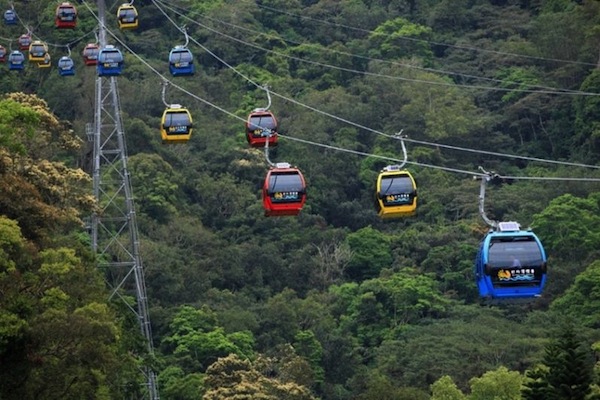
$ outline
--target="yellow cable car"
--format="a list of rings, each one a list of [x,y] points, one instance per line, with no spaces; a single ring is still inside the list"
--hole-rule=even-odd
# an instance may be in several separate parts
[[[29,46],[29,61],[41,63],[45,62],[46,55],[48,54],[48,48],[47,44],[41,41],[37,40],[32,42]]]
[[[46,54],[43,61],[37,63],[39,69],[40,68],[47,68],[51,67],[51,57],[49,53],[46,53]]]
[[[384,219],[395,218],[414,215],[416,213],[417,201],[417,193],[415,181],[410,173],[396,165],[392,165],[384,168],[379,174],[376,185],[376,205],[379,216]]]
[[[163,143],[171,143],[186,142],[190,139],[192,132],[192,126],[193,126],[191,114],[187,109],[177,104],[172,104],[166,108],[163,114],[161,124],[161,134]]]
[[[137,9],[131,4],[125,3],[120,5],[117,11],[118,24],[120,29],[134,29],[139,27],[139,21]]]

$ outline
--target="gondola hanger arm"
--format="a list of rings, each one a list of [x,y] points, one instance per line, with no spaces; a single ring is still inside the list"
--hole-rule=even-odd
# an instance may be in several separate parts
[[[270,108],[271,104],[271,97],[268,84],[266,84],[262,86],[259,87],[262,89],[266,92],[268,100],[268,103],[266,107],[262,108],[257,108],[253,110],[256,111],[266,111]]]
[[[480,176],[475,176],[474,179],[481,179],[479,201],[479,211],[480,215],[486,224],[487,224],[495,230],[497,230],[498,226],[498,221],[491,220],[486,214],[484,205],[485,203],[485,195],[487,183],[491,180],[498,175],[492,172],[484,171],[483,167],[479,166],[479,170],[483,172],[484,175]]]
[[[266,160],[269,165],[269,166],[274,167],[277,165],[271,161],[269,157],[269,137],[267,137],[267,139],[265,142],[264,152]],[[267,134],[270,135],[270,132]]]
[[[184,34],[185,38],[185,43],[183,47],[186,48],[188,47],[189,43],[189,36],[187,32],[187,28],[186,25],[184,25],[180,28],[179,28],[182,33]]]
[[[169,84],[167,80],[163,80],[162,85],[162,100],[165,106],[165,107],[169,107],[170,105],[166,100],[166,91],[168,84]]]
[[[402,130],[395,134],[394,133],[394,138],[400,140],[402,148],[403,154],[403,159],[402,163],[398,165],[399,168],[403,168],[407,161],[407,150],[403,139],[407,136],[406,135],[402,135],[403,129]]]

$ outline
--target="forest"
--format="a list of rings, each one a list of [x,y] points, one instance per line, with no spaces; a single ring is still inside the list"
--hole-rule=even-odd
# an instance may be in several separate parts
[[[54,17],[59,0],[0,0],[0,11],[14,10],[18,24],[0,23],[0,48],[11,54],[23,33],[45,42],[53,64],[46,69],[27,61],[23,71],[10,70],[8,59],[0,63],[0,399],[148,399],[145,371],[155,372],[160,398],[168,400],[600,400],[600,1],[588,0],[140,0],[132,2],[140,16],[137,29],[120,29],[115,18],[121,1],[106,0],[106,41],[123,51],[124,67],[117,80],[152,333],[153,352],[149,351],[132,308],[136,301],[134,283],[128,282],[115,297],[106,285],[109,275],[92,246],[88,222],[99,206],[93,190],[92,145],[88,133],[95,116],[97,69],[84,63],[82,52],[87,44],[99,41],[98,3],[90,0],[72,1],[78,12],[75,29],[56,29]],[[487,303],[479,297],[474,268],[480,242],[490,228],[479,211],[481,170],[492,171],[502,178],[487,185],[484,212],[494,221],[515,221],[537,233],[547,253],[547,281],[541,296],[524,303]],[[375,209],[375,183],[382,168],[403,160],[403,144],[407,152],[406,166],[417,182],[418,204],[415,216],[382,220]],[[306,203],[298,216],[266,217],[260,195],[270,162],[288,162],[301,170],[306,180]],[[278,117],[279,144],[268,150],[248,147],[244,122],[252,109],[267,107]],[[183,104],[193,115],[193,133],[188,143],[163,144],[159,130],[166,103]],[[194,76],[170,76],[168,62],[169,50],[184,44],[194,53]],[[55,63],[63,56],[73,57],[76,74],[61,77]]]

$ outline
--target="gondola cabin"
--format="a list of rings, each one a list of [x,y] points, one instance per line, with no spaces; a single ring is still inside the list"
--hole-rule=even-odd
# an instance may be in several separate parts
[[[480,297],[489,301],[519,301],[535,299],[540,296],[546,283],[547,261],[545,251],[540,240],[531,230],[521,230],[517,222],[499,222],[497,230],[491,231],[481,241],[475,264],[476,282]]]
[[[169,70],[172,76],[189,76],[194,75],[195,69],[192,52],[185,47],[181,46],[176,46],[170,51],[169,58]]]
[[[161,136],[164,143],[175,143],[186,142],[190,139],[192,132],[192,118],[190,112],[185,108],[180,105],[174,104],[168,107],[163,113],[161,124]]]
[[[74,62],[72,58],[67,56],[62,56],[58,61],[57,65],[58,71],[60,76],[71,76],[75,75],[75,66]]]
[[[17,50],[13,50],[8,57],[9,70],[14,70],[19,71],[24,70],[25,64],[25,57],[24,55],[21,51]]]
[[[97,69],[98,76],[117,76],[121,74],[123,67],[124,63],[124,59],[123,55],[120,50],[112,45],[108,45],[101,49],[98,55]]]
[[[119,6],[117,13],[118,24],[120,29],[136,29],[139,25],[139,18],[137,10],[133,5],[125,3]]]
[[[249,115],[245,124],[246,130],[246,138],[251,147],[264,147],[267,141],[268,141],[269,146],[276,146],[278,141],[278,130],[277,121],[274,115],[270,112],[264,109],[254,109]]]
[[[51,66],[51,57],[49,53],[46,53],[46,54],[43,61],[37,63],[38,68],[50,68]]]
[[[7,58],[7,52],[6,48],[0,45],[0,63],[5,63]]]
[[[376,183],[376,189],[375,200],[378,214],[382,219],[396,218],[415,215],[417,206],[417,190],[415,181],[410,172],[394,165],[386,166],[379,174]]]
[[[17,25],[17,15],[14,9],[9,9],[4,12],[4,21],[5,25]]]
[[[275,167],[271,168],[268,172],[263,185],[262,194],[263,207],[265,211],[265,216],[294,216],[299,214],[305,204],[306,198],[306,184],[303,176],[299,169],[291,167],[288,163],[278,163]]]
[[[71,3],[67,2],[63,2],[57,6],[55,16],[55,24],[56,28],[61,29],[75,29],[77,22],[77,11],[75,7]]]
[[[19,45],[19,50],[24,51],[28,51],[30,46],[32,42],[32,39],[30,34],[23,34],[17,39],[18,47]]]
[[[85,47],[82,53],[84,61],[85,66],[93,66],[97,65],[99,51],[100,51],[99,45],[95,43],[90,43],[85,46]]]
[[[48,48],[47,44],[41,41],[36,40],[31,43],[29,47],[29,61],[34,62],[42,63],[46,61],[46,56],[48,53]]]

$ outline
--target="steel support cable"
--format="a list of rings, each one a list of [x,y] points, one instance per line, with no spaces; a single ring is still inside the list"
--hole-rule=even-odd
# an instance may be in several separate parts
[[[493,91],[514,92],[549,94],[562,94],[592,96],[600,96],[600,93],[587,92],[578,90],[556,88],[540,85],[526,85],[533,89],[516,89],[460,84],[455,84],[414,79],[356,70],[348,69],[323,63],[307,60],[261,47],[257,45],[229,35],[216,30],[192,19],[195,13],[197,15],[200,13],[177,11],[176,9],[183,10],[179,7],[175,7],[171,5],[166,5],[163,1],[157,0],[163,6],[181,17],[189,20],[201,27],[222,36],[238,42],[258,49],[262,51],[298,61],[310,63],[328,68],[339,69],[347,72],[392,79],[423,83],[434,85]],[[460,77],[496,83],[516,85],[522,85],[524,82],[519,82],[490,78],[455,72],[417,66],[381,59],[358,55],[333,49],[322,48],[323,51],[386,64],[438,74],[458,76]],[[310,43],[296,42],[271,35],[202,15],[200,17],[226,25],[233,27],[237,30],[242,30],[273,38],[281,39],[292,44],[305,45]],[[535,90],[532,88],[540,88]]]
[[[472,90],[482,90],[504,92],[535,93],[541,94],[562,95],[600,96],[600,93],[577,91],[566,89],[559,89],[535,85],[527,85],[533,87],[547,88],[542,90],[501,88],[485,86],[458,84],[446,82],[440,82],[402,77],[357,70],[333,65],[305,59],[262,47],[227,34],[196,21],[184,14],[178,12],[168,6],[164,6],[177,14],[181,17],[203,28],[216,34],[250,47],[282,57],[301,62],[323,67],[367,76],[371,76],[407,82],[420,83],[436,86],[458,88],[462,88]],[[523,84],[519,82],[515,82],[496,80],[499,82],[513,84]],[[152,1],[157,5],[155,0]]]
[[[446,147],[453,150],[463,151],[489,155],[493,155],[501,157],[526,160],[531,161],[544,162],[561,165],[565,165],[582,167],[596,169],[600,168],[600,166],[585,164],[552,160],[548,160],[537,158],[513,155],[509,154],[471,149],[423,141],[412,140],[407,138],[406,141],[434,147]],[[284,100],[339,121],[376,134],[388,137],[390,136],[384,133],[348,120],[300,102],[294,99],[282,95],[276,92],[270,91],[270,93]],[[193,42],[244,79],[258,88],[263,88],[247,76],[240,72],[193,38],[190,38]]]
[[[289,135],[279,134],[279,136],[295,141],[315,146],[362,156],[371,157],[401,163],[403,160],[388,157],[339,147],[315,142],[290,136]],[[526,180],[557,181],[569,181],[592,182],[600,182],[600,178],[559,177],[539,177],[513,176],[496,174],[496,176],[503,179]],[[436,165],[412,161],[406,161],[407,164],[428,168],[443,170],[449,172],[459,173],[474,176],[487,176],[487,173],[474,172],[455,168],[438,166]]]
[[[545,162],[555,164],[598,169],[600,166],[577,163],[541,159],[537,158],[513,155],[501,153],[468,149],[455,146],[443,145],[422,141],[418,141],[405,138],[406,141],[436,147],[445,147],[454,150],[467,151],[481,154],[492,155],[516,159],[521,159],[530,161]],[[299,102],[295,100],[281,95],[275,92],[269,92],[285,100],[309,109],[340,121],[371,132],[388,137],[393,137],[386,134],[361,125],[315,108]],[[258,88],[262,88],[261,86],[229,64],[193,38],[191,38],[192,41],[219,61],[246,80],[254,85]],[[157,5],[157,1],[153,0],[153,2],[171,23],[177,27],[177,23]]]
[[[507,52],[485,49],[477,47],[457,45],[415,38],[399,36],[393,36],[396,38],[415,42],[426,43],[437,46],[442,46],[464,50],[494,54],[506,56],[518,57],[540,61],[557,62],[595,67],[597,63],[592,63],[568,60],[533,56]],[[303,15],[294,14],[288,11],[282,10],[267,6],[263,4],[256,3],[257,7],[269,10],[275,12],[292,16],[296,18],[304,19],[339,27],[371,34],[381,34],[374,31],[333,22],[329,21],[321,20]]]
[[[71,47],[72,45],[77,43],[89,36],[95,33],[95,30],[92,30],[69,42],[65,44],[58,44],[44,41],[41,37],[35,35],[35,37],[42,41],[46,44],[51,47],[59,48],[66,47]]]
[[[600,169],[600,166],[578,163],[551,160],[507,154],[503,153],[471,149],[423,141],[419,141],[406,138],[405,141],[435,147],[441,147],[455,150],[515,159],[520,159],[529,161],[550,163],[551,164],[573,166],[596,169]],[[315,108],[274,92],[269,91],[279,98],[322,114],[339,121],[383,136],[390,137],[391,136],[362,125],[353,122]],[[240,72],[196,40],[194,38],[190,38],[194,43],[244,79],[258,88],[264,90],[263,86],[253,81],[252,79]],[[179,29],[179,25],[163,10],[156,0],[151,0],[154,4],[173,25]],[[114,34],[113,37],[122,43]],[[132,51],[128,48],[131,53]]]
[[[163,80],[167,81],[170,85],[193,98],[229,116],[244,122],[247,120],[207,100],[202,98],[182,87],[174,83],[165,77],[155,68],[130,48],[120,39],[108,29],[106,30],[109,34],[143,64]],[[279,136],[298,142],[315,146],[358,155],[386,160],[398,163],[402,162],[402,160],[380,155],[352,150],[330,145],[315,142],[279,133]],[[533,180],[564,181],[600,182],[600,178],[543,177],[531,177],[507,176],[497,175],[501,178],[504,178],[517,180],[522,179]],[[293,99],[289,99],[272,91],[269,92],[283,99],[304,107],[361,128],[379,134],[387,135],[367,127],[343,119],[299,102]],[[472,176],[484,176],[485,174],[476,172],[412,161],[406,161],[406,163],[427,168],[442,170],[449,172],[465,174]],[[262,86],[238,71],[216,55],[192,38],[190,39],[223,63],[256,87],[264,90]],[[516,157],[513,155],[503,154],[504,157]],[[177,24],[167,16],[170,21],[177,27]],[[558,161],[552,161],[555,163],[563,163]],[[596,166],[590,166],[588,167],[599,168]],[[407,137],[402,139],[408,141]],[[436,144],[431,144],[434,146],[440,146]],[[468,149],[475,152],[479,151]]]
[[[455,146],[424,141],[407,138],[403,139],[408,142],[430,146],[436,146],[442,148],[479,154],[490,155],[515,159],[547,163],[561,165],[571,166],[594,169],[600,169],[600,166],[580,163],[544,159],[533,157],[514,155],[503,153],[481,150],[472,149]],[[395,136],[383,133],[379,133],[380,135],[392,138]]]

